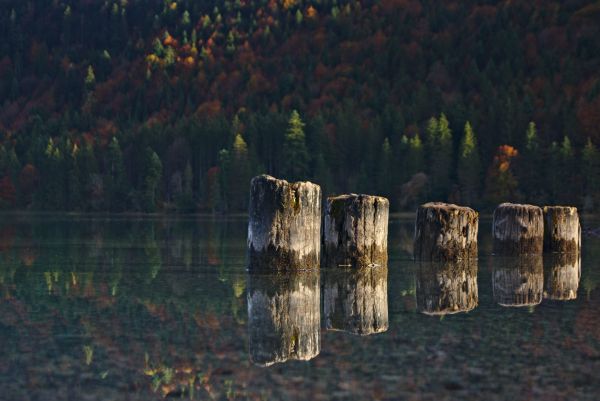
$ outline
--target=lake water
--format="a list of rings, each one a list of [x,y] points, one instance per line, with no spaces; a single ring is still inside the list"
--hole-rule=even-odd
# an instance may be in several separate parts
[[[245,269],[246,225],[245,219],[88,217],[29,215],[3,215],[0,231],[0,400],[144,400],[174,398],[209,400],[326,400],[396,400],[495,399],[597,400],[600,393],[600,238],[584,237],[582,258],[505,259],[491,256],[491,223],[483,221],[480,226],[480,259],[475,263],[435,266],[411,262],[413,221],[391,219],[389,240],[390,260],[388,268],[376,268],[360,273],[337,271],[307,272],[285,277],[249,276]],[[584,220],[583,227],[600,225]]]

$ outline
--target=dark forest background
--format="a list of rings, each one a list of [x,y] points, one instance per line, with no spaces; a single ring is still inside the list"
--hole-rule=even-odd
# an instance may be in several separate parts
[[[360,192],[389,196],[393,210],[410,210],[423,200],[447,200],[487,210],[504,200],[544,204],[573,204],[587,211],[600,210],[600,2],[576,0],[557,1],[299,0],[214,1],[130,0],[42,1],[2,0],[0,8],[0,207],[10,209],[89,211],[154,211],[159,210],[233,212],[246,210],[250,177],[263,172],[287,179],[309,179],[322,185],[325,194]]]

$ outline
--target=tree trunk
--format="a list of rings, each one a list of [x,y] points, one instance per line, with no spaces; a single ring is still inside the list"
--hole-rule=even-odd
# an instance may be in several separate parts
[[[433,261],[451,261],[477,258],[478,213],[471,208],[458,206],[453,204],[439,203],[427,203],[420,206],[417,211],[414,242],[414,256],[416,260]]]
[[[474,258],[451,262],[422,262],[419,266],[417,273],[416,291],[417,297],[417,309],[422,313],[430,315],[443,315],[469,311],[475,308],[478,304],[477,262]]]
[[[565,253],[579,253],[581,245],[581,228],[576,207],[556,206],[546,206],[543,211],[544,213],[544,251],[548,252]]]
[[[284,180],[279,180],[267,175],[261,175],[252,179],[250,197],[248,235],[249,271],[278,271],[311,269],[319,267],[321,214],[321,190],[318,185],[308,182],[289,183]]]
[[[323,227],[324,267],[362,267],[376,265],[387,267],[387,245],[389,202],[386,198],[376,196],[351,194],[328,198],[324,218]]]
[[[292,359],[299,360],[310,360],[320,353],[320,295],[319,274],[317,270],[303,272],[298,272],[276,275],[249,274],[248,295],[248,311],[249,349],[251,361],[257,365],[266,366]]]
[[[542,209],[536,206],[519,204],[503,203],[496,208],[493,215],[493,248],[495,254],[506,255],[541,254],[543,250],[543,246],[544,226]]]
[[[495,301],[502,306],[513,306],[517,307],[522,306],[537,305],[542,301],[543,285],[543,260],[541,255],[527,255],[515,258],[505,258],[495,259],[493,263],[495,264],[493,274],[493,296]]]
[[[576,299],[579,283],[581,276],[581,260],[578,253],[563,253],[565,254],[550,255],[545,257],[546,268],[545,269],[546,280],[545,281],[544,298],[563,301]]]
[[[324,314],[325,326],[327,330],[338,330],[360,335],[368,335],[387,331],[388,327],[387,271],[387,267],[375,267],[355,270],[333,269],[326,270],[324,274]]]

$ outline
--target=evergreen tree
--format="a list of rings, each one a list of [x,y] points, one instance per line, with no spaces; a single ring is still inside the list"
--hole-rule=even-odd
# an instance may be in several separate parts
[[[481,168],[477,145],[477,141],[470,123],[467,121],[464,128],[464,135],[461,143],[458,164],[458,178],[462,200],[467,205],[476,205],[480,188],[480,172]]]
[[[427,129],[429,147],[430,163],[430,168],[431,194],[435,199],[442,200],[447,199],[451,186],[450,175],[452,163],[452,134],[446,116],[442,113],[436,122],[435,118],[430,119]]]
[[[516,169],[520,184],[521,189],[527,202],[536,203],[545,203],[547,199],[547,193],[544,183],[544,171],[541,169],[543,157],[535,123],[529,122],[525,135],[525,143],[524,150],[518,160]]]
[[[102,207],[100,205],[103,194],[97,192],[101,189],[96,187],[92,184],[102,181],[97,179],[99,177],[98,172],[98,167],[93,148],[91,144],[85,143],[77,154],[79,169],[79,182],[81,186],[82,200],[82,207],[85,209],[98,210]]]
[[[63,154],[59,148],[54,142],[52,138],[50,138],[44,152],[42,162],[41,177],[40,181],[41,187],[36,194],[36,203],[41,209],[52,210],[64,210],[65,204],[65,192],[64,167],[63,163],[64,159]]]
[[[229,192],[230,206],[235,210],[247,210],[248,204],[248,186],[252,174],[249,157],[248,147],[241,134],[238,133],[235,138],[232,148],[231,171],[229,183]]]
[[[125,207],[127,193],[125,171],[123,161],[123,157],[119,141],[116,137],[113,137],[107,148],[106,161],[105,191],[107,207],[109,211],[122,211]]]
[[[561,203],[568,203],[572,198],[572,194],[576,193],[578,187],[575,166],[575,154],[569,138],[565,136],[560,148],[560,157],[559,170],[555,172],[558,177],[560,189],[557,188],[557,200]]]
[[[229,194],[230,193],[229,188],[231,169],[231,157],[230,152],[226,149],[219,150],[218,161],[218,176],[216,182],[216,187],[214,192],[212,201],[213,205],[213,212],[218,211],[228,211],[230,203]]]
[[[377,187],[377,192],[383,196],[389,197],[393,190],[392,185],[393,181],[392,150],[388,137],[386,137],[382,145],[380,155],[378,162]]]
[[[559,174],[559,170],[562,164],[562,160],[561,149],[557,142],[553,141],[547,151],[545,165],[544,163],[545,171],[545,185],[548,190],[550,202],[555,203],[558,201],[558,195],[561,185]]]
[[[416,173],[425,171],[424,151],[422,142],[419,135],[417,134],[408,140],[408,150],[406,166],[407,166],[406,171],[407,170],[409,174],[407,178],[409,179]]]
[[[89,64],[87,71],[86,77],[84,81],[85,86],[87,90],[91,90],[95,84],[96,80],[95,73],[93,67]]]
[[[162,174],[162,163],[159,157],[151,148],[147,148],[145,154],[145,169],[146,175],[144,180],[143,199],[142,204],[145,212],[152,212],[156,210],[157,194]]]
[[[66,199],[67,203],[66,206],[67,210],[81,210],[82,206],[83,206],[82,185],[80,181],[79,162],[79,149],[77,144],[73,144],[68,139],[65,148],[65,165],[67,177]]]
[[[588,211],[593,210],[597,210],[600,199],[600,154],[597,148],[595,147],[590,138],[589,137],[582,152],[582,163],[581,170],[584,180],[583,184],[584,188],[584,210]]]
[[[188,160],[184,169],[183,178],[183,190],[181,194],[179,194],[176,200],[177,210],[183,212],[191,212],[195,211],[196,207],[194,200],[193,191],[193,172],[191,164],[189,160]]]
[[[283,146],[283,174],[285,178],[292,181],[305,180],[308,176],[309,157],[306,145],[304,130],[304,125],[297,111],[293,110],[290,116]]]

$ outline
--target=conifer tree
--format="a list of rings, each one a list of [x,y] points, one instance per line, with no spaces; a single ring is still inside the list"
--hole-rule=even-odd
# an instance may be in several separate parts
[[[193,172],[191,164],[189,160],[188,160],[184,169],[183,178],[183,188],[182,193],[177,196],[176,201],[176,206],[178,211],[185,212],[191,212],[195,211],[196,206],[194,201],[193,188]]]
[[[464,128],[464,135],[461,143],[458,164],[458,178],[462,200],[467,205],[475,205],[478,198],[480,187],[480,174],[481,168],[477,145],[477,141],[470,123],[467,121]]]
[[[308,176],[309,157],[306,145],[305,134],[303,129],[305,124],[302,121],[298,112],[295,109],[290,116],[283,146],[283,175],[289,180],[295,181],[300,180],[305,180]]]
[[[416,135],[408,140],[407,168],[409,174],[407,178],[410,179],[413,174],[420,172],[424,172],[425,168],[424,155],[424,151],[422,142],[418,133]]]
[[[86,77],[84,82],[87,90],[91,90],[93,87],[96,81],[95,73],[93,67],[89,64],[87,71]]]
[[[231,173],[229,182],[230,202],[230,206],[236,210],[246,210],[248,203],[248,184],[251,178],[251,169],[249,155],[248,146],[241,134],[239,132],[235,137],[232,148]]]
[[[546,202],[547,194],[544,183],[544,172],[541,166],[543,165],[542,161],[543,157],[535,123],[530,121],[525,133],[525,145],[521,156],[518,158],[516,170],[519,180],[521,189],[525,197],[525,201],[533,203],[542,203]]]
[[[572,198],[572,194],[577,190],[577,183],[575,165],[575,153],[568,136],[564,136],[560,149],[560,155],[559,170],[554,173],[558,176],[560,189],[557,188],[557,200],[561,203],[567,203]]]
[[[438,200],[446,200],[451,186],[450,176],[452,161],[452,134],[446,117],[443,112],[438,119],[431,118],[428,124],[427,128],[430,162],[430,175],[432,196]]]
[[[81,210],[83,198],[82,193],[82,186],[80,181],[79,164],[79,149],[77,144],[73,144],[68,139],[65,148],[65,166],[67,178],[66,198],[67,202],[66,206],[67,210]]]
[[[562,159],[561,148],[556,141],[553,141],[547,151],[545,165],[544,163],[545,171],[545,184],[548,190],[549,196],[549,201],[553,203],[557,202],[558,193],[562,184],[560,181],[559,173],[562,163],[561,164]]]
[[[106,159],[105,193],[106,195],[107,208],[111,211],[119,211],[124,210],[127,193],[125,171],[123,161],[123,157],[119,141],[116,137],[113,137],[107,148]]]
[[[388,138],[386,137],[382,145],[380,155],[378,162],[377,189],[377,192],[383,196],[389,197],[392,192],[393,175],[392,160],[392,149]]]
[[[584,188],[584,210],[598,210],[598,202],[600,202],[600,154],[598,150],[589,137],[582,152],[582,163],[581,170],[584,180],[583,184]]]
[[[145,169],[146,175],[144,181],[143,201],[142,203],[145,212],[152,212],[156,210],[157,194],[162,173],[162,163],[159,157],[151,148],[147,148],[145,154]]]
[[[226,149],[220,149],[218,157],[218,176],[214,186],[216,186],[212,201],[213,203],[213,211],[225,211],[229,210],[230,199],[229,198],[229,186],[231,170],[231,157],[230,152]]]

